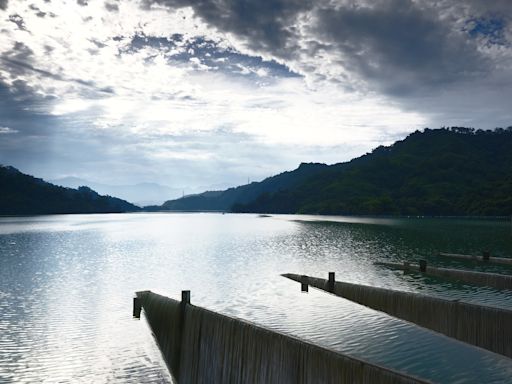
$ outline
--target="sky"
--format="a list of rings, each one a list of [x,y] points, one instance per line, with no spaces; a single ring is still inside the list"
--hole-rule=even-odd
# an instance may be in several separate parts
[[[339,163],[404,138],[407,134],[426,127],[465,126],[485,129],[512,126],[512,2],[508,0],[371,0],[117,0],[0,0],[0,164],[16,166],[21,171],[51,180],[72,176],[107,184],[158,183],[187,191],[210,186],[240,185],[298,167],[301,162]]]

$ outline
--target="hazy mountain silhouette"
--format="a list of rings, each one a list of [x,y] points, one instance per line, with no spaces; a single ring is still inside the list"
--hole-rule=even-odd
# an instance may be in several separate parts
[[[249,203],[264,193],[274,192],[293,187],[328,166],[324,164],[310,163],[309,164],[303,163],[296,170],[289,172],[285,172],[275,176],[267,178],[260,182],[253,182],[249,184],[221,191],[209,191],[199,194],[186,196],[182,198],[165,202],[161,207],[154,207],[155,209],[172,210],[209,211],[208,210],[226,211],[231,209],[235,203]]]
[[[100,195],[88,187],[81,187],[74,189],[57,186],[40,179],[22,173],[14,167],[6,166],[0,166],[0,215],[21,215],[44,214],[81,213],[109,213],[138,211],[140,208],[126,201],[113,197]]]
[[[65,177],[49,181],[53,184],[70,188],[77,188],[80,186],[87,186],[94,190],[100,194],[105,195],[115,196],[134,203],[140,206],[144,205],[161,204],[170,198],[176,198],[182,195],[184,189],[178,188],[174,188],[156,183],[151,183],[147,182],[141,183],[121,185],[116,185],[100,183],[76,177]]]
[[[108,195],[117,197],[131,202],[139,206],[155,205],[159,205],[170,199],[175,199],[183,196],[184,192],[187,195],[196,194],[205,190],[218,189],[224,189],[229,187],[229,184],[223,183],[207,186],[200,186],[192,188],[188,187],[173,187],[156,183],[149,182],[145,182],[133,184],[117,185],[101,183],[72,176],[49,180],[50,183],[61,186],[75,189],[81,186],[87,186],[102,195]]]
[[[321,164],[302,164],[298,169],[266,179],[261,182],[222,191],[210,192],[167,202],[160,208],[174,210],[231,210],[236,212],[284,213],[394,215],[512,215],[512,127],[487,131],[456,127],[416,132],[388,147],[378,147],[370,153],[350,161],[329,166]]]

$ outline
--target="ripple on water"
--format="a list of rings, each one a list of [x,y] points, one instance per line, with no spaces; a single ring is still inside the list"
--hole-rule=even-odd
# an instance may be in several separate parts
[[[191,289],[193,303],[263,325],[375,363],[381,364],[438,382],[463,383],[511,383],[512,363],[508,359],[461,343],[383,314],[313,289],[302,295],[297,284],[279,276],[287,272],[323,276],[334,270],[340,280],[512,308],[511,293],[398,273],[374,265],[374,261],[399,261],[430,257],[440,251],[476,253],[482,245],[512,255],[501,223],[484,224],[480,233],[476,224],[392,221],[335,219],[341,222],[296,222],[287,217],[259,218],[253,215],[173,214],[139,214],[135,215],[73,215],[30,218],[0,219],[0,379],[9,382],[90,382],[151,383],[170,382],[170,378],[146,323],[131,319],[132,293],[146,288],[178,299],[181,289]]]

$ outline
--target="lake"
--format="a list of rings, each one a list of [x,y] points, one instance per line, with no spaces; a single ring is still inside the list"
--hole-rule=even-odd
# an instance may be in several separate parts
[[[420,328],[414,325],[314,289],[302,294],[298,284],[279,275],[288,272],[327,278],[328,271],[335,271],[339,280],[420,293],[512,309],[512,292],[455,283],[387,269],[373,264],[377,261],[415,261],[425,257],[432,265],[466,268],[511,274],[512,268],[438,258],[438,252],[480,254],[486,248],[495,256],[512,256],[512,229],[510,220],[417,219],[385,219],[284,215],[267,216],[227,214],[146,213],[142,214],[66,215],[0,218],[0,383],[29,382],[159,383],[172,382],[145,319],[132,320],[132,299],[135,291],[147,289],[178,299],[183,289],[191,289],[191,303],[242,318],[282,332],[294,335],[353,356],[440,383],[512,383],[512,360]]]

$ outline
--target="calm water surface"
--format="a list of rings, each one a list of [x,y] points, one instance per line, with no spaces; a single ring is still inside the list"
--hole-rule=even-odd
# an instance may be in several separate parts
[[[439,266],[463,267],[512,274],[512,268],[441,259],[435,256],[440,251],[477,254],[488,248],[495,256],[512,256],[512,229],[510,221],[415,219],[360,219],[339,217],[230,215],[210,214],[125,214],[121,215],[76,215],[0,218],[0,382],[162,383],[171,380],[145,321],[134,320],[131,316],[133,291],[149,289],[178,299],[182,289],[191,289],[194,304],[249,320],[286,333],[293,334],[354,356],[441,383],[512,383],[512,360],[450,339],[348,301],[313,289],[307,294],[301,294],[299,284],[279,276],[291,272],[326,277],[328,271],[335,271],[338,280],[423,293],[512,309],[512,292],[452,283],[374,266],[375,261],[414,261],[425,258]]]

